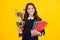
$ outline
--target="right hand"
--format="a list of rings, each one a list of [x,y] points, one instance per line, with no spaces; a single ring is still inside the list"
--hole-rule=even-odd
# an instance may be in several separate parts
[[[22,29],[18,28],[18,32],[21,33],[22,33]]]

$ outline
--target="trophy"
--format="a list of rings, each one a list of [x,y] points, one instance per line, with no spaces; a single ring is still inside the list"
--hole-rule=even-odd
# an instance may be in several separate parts
[[[23,20],[22,21],[24,13],[20,12],[17,12],[18,22],[17,21],[17,25],[22,31],[25,23]],[[19,36],[22,35],[22,32],[19,32]]]

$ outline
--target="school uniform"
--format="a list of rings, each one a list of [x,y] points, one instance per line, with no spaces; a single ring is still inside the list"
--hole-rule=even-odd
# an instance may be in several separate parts
[[[31,37],[31,31],[33,26],[34,20],[34,18],[32,17],[30,18],[28,18],[27,23],[24,27],[24,32],[23,30],[24,37],[22,37],[22,40],[38,40],[38,36],[35,36]],[[42,30],[41,33],[44,33],[43,35],[45,35],[45,34],[45,30]],[[37,21],[40,20],[38,21],[42,21],[42,19],[38,19]]]
[[[25,27],[24,32],[25,30],[24,37],[21,39],[24,40],[38,40],[38,36],[31,37],[31,31],[33,26],[34,18],[32,17],[33,18],[28,18],[27,22],[27,26],[26,24]]]

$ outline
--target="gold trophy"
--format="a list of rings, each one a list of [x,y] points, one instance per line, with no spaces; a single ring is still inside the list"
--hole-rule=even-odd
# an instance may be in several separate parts
[[[17,23],[18,29],[19,27],[22,31],[25,23],[23,20],[22,21],[24,13],[20,12],[17,12],[18,22]],[[22,32],[19,32],[19,36],[23,35],[22,34]]]

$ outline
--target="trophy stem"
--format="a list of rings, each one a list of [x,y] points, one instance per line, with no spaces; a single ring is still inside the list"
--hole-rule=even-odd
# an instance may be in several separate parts
[[[18,22],[22,22],[22,21],[21,17],[18,17]]]

